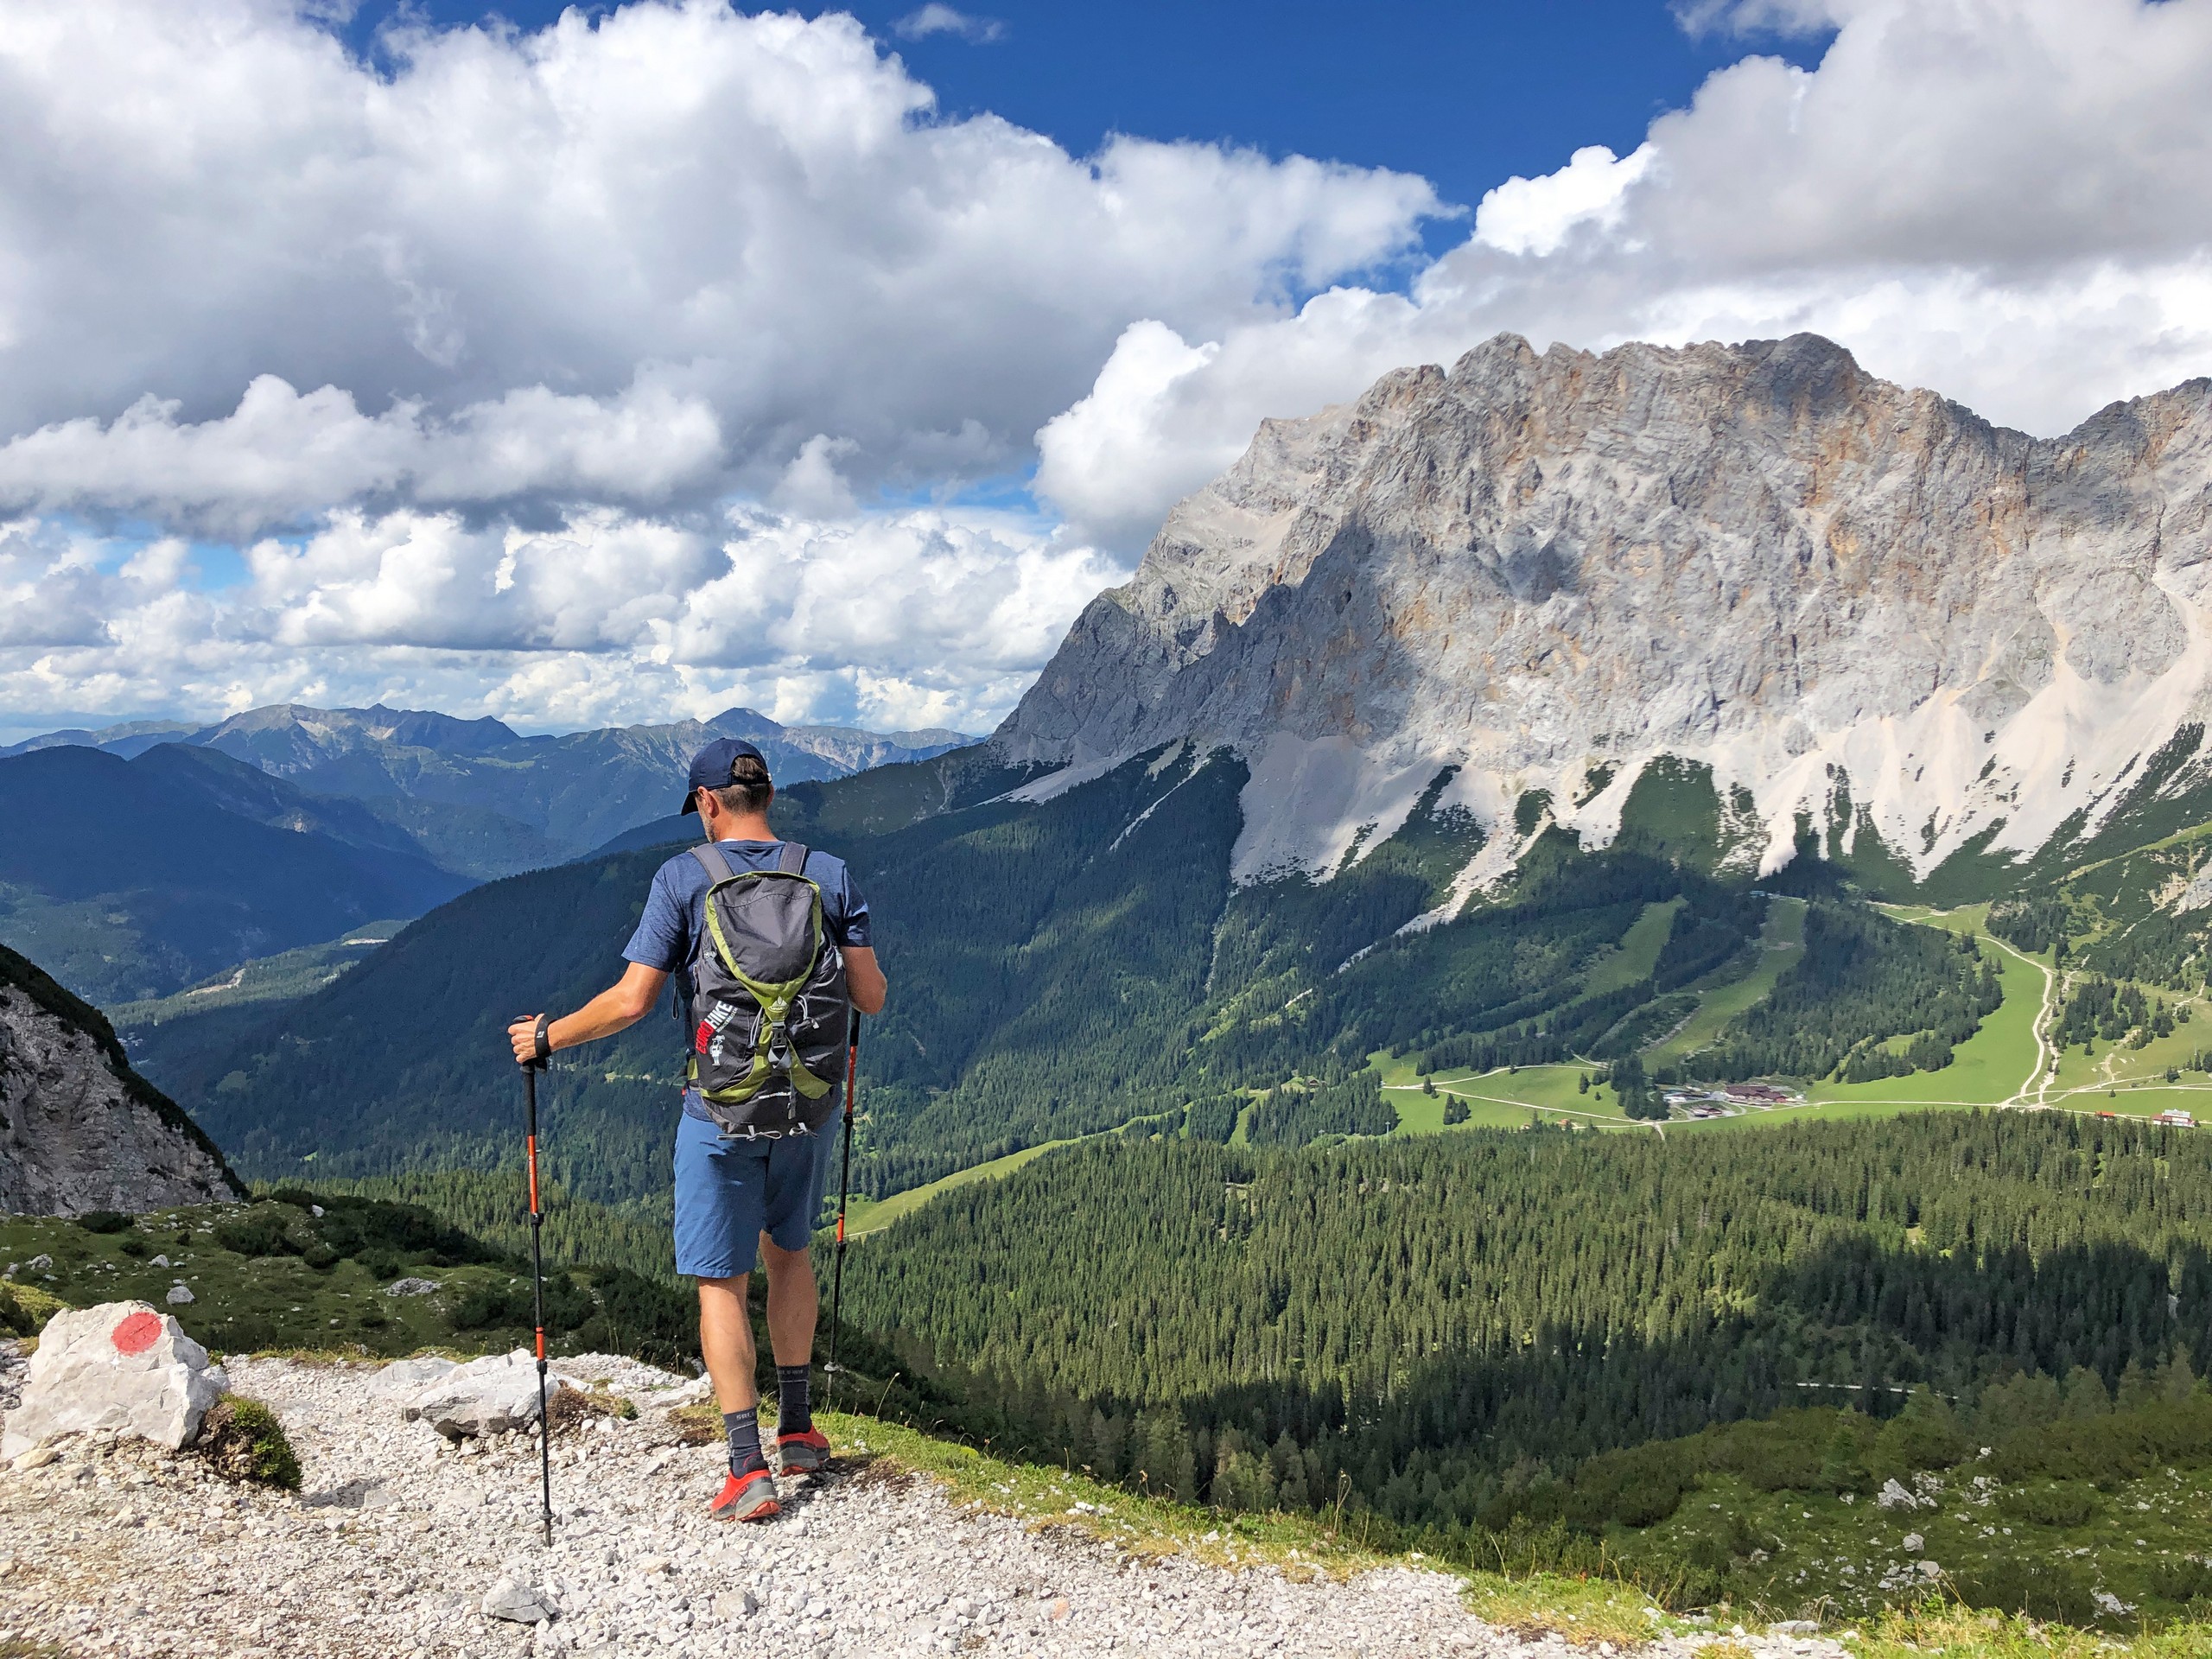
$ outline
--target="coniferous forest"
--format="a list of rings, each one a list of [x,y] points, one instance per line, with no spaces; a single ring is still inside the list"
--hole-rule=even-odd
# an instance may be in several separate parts
[[[2212,1349],[2212,1147],[2183,1134],[2122,1121],[2044,1115],[1964,1113],[1666,1139],[1529,1129],[1280,1152],[1177,1139],[1105,1139],[1052,1154],[1001,1180],[963,1185],[856,1247],[847,1277],[848,1313],[956,1400],[963,1428],[1103,1475],[1235,1508],[1366,1506],[1396,1526],[1455,1536],[1511,1518],[1510,1494],[1593,1456],[1802,1404],[1853,1405],[1878,1423],[1920,1386],[1965,1405],[2017,1379],[2094,1374],[2109,1391]]]

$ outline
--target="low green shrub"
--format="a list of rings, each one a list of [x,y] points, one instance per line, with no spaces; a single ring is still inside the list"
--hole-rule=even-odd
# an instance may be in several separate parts
[[[36,1336],[55,1313],[61,1311],[69,1305],[41,1288],[0,1281],[0,1335],[16,1337]]]
[[[134,1217],[121,1212],[103,1210],[89,1211],[76,1217],[77,1224],[87,1231],[98,1234],[109,1235],[121,1232],[131,1226]]]
[[[235,1481],[246,1481],[295,1491],[302,1484],[302,1469],[278,1418],[266,1405],[245,1395],[226,1395],[207,1413],[194,1446],[220,1477]]]
[[[2044,1483],[2005,1489],[2000,1498],[2000,1507],[2012,1517],[2041,1526],[2073,1529],[2087,1522],[2101,1507],[2094,1491],[2079,1484]]]

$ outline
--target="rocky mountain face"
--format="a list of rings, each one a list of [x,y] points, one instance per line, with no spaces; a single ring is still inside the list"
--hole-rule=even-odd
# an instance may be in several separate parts
[[[0,1212],[74,1216],[101,1210],[134,1213],[242,1198],[245,1191],[216,1149],[188,1116],[131,1070],[106,1020],[22,957],[0,946]]]
[[[1953,856],[2017,860],[2092,832],[2126,803],[2204,781],[2199,760],[2212,674],[2212,380],[2113,406],[2049,442],[1998,428],[1935,394],[1885,384],[1822,338],[1586,353],[1500,335],[1452,365],[1394,371],[1354,404],[1265,424],[1236,466],[1173,510],[1130,584],[1096,598],[994,741],[1007,760],[1061,762],[1065,783],[1175,739],[1234,747],[1251,765],[1237,875],[1333,868],[1354,845],[1380,845],[1443,766],[1459,766],[1447,792],[1493,830],[1471,880],[1506,867],[1528,835],[1553,819],[1604,845],[1641,777],[1656,764],[1711,782],[1731,860],[1764,872],[1789,861],[1808,830],[1831,852],[1878,851],[1922,877]]]

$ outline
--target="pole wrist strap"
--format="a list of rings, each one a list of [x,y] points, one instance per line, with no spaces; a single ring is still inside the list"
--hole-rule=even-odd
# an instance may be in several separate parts
[[[541,1014],[536,1023],[534,1036],[536,1061],[541,1065],[548,1060],[552,1051],[550,1038],[550,1015]]]

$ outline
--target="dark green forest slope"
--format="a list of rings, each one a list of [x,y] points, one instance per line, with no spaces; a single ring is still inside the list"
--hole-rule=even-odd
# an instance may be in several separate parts
[[[1175,746],[1036,804],[1003,798],[1027,774],[995,768],[977,750],[791,791],[776,809],[782,833],[841,850],[870,896],[893,995],[866,1039],[867,1120],[855,1168],[860,1190],[880,1196],[1032,1145],[1147,1121],[1225,1138],[1243,1118],[1253,1141],[1290,1145],[1394,1126],[1369,1059],[1376,1051],[1419,1055],[1425,1067],[1621,1060],[1680,1022],[1702,988],[1749,971],[1770,899],[1663,850],[1631,821],[1619,847],[1592,854],[1554,829],[1523,852],[1511,883],[1440,926],[1398,931],[1436,905],[1484,838],[1471,817],[1439,804],[1451,772],[1441,771],[1397,831],[1324,881],[1303,877],[1235,887],[1228,874],[1246,773],[1241,761]],[[518,1013],[574,1007],[613,978],[662,849],[615,855],[486,885],[425,918],[332,985],[226,1046],[164,1034],[176,1071],[164,1077],[250,1172],[268,1178],[386,1176],[423,1169],[492,1166],[512,1157],[516,1086],[500,1033]],[[1783,1015],[1751,1017],[1707,1071],[1748,1077],[1808,1054],[1821,1065],[1939,1065],[1988,1000],[1979,956],[1864,909],[1820,900],[1804,959],[1777,989]],[[634,1201],[662,1189],[681,1033],[660,1016],[558,1063],[549,1083],[557,1173],[574,1191],[607,1203]],[[1630,931],[1655,914],[1662,930],[1648,960],[1624,949]]]
[[[0,760],[0,936],[82,996],[106,1004],[162,995],[244,960],[334,938],[357,924],[379,918],[416,916],[462,892],[469,881],[431,863],[406,837],[355,803],[321,801],[220,754],[161,746],[130,762],[81,747],[44,750]]]
[[[2212,1141],[2127,1122],[2022,1113],[1953,1114],[1669,1140],[1533,1130],[1279,1152],[1114,1138],[1049,1155],[1002,1180],[964,1185],[855,1248],[847,1307],[917,1369],[974,1403],[968,1427],[1118,1478],[1200,1494],[1228,1507],[1321,1506],[1347,1493],[1398,1524],[1459,1535],[1514,1512],[1499,1500],[1588,1456],[1807,1402],[1856,1404],[1884,1417],[1916,1385],[1967,1404],[2008,1376],[2093,1373],[2113,1390],[2184,1353],[2212,1355]]]

